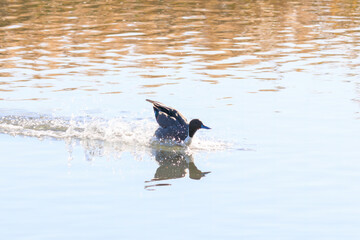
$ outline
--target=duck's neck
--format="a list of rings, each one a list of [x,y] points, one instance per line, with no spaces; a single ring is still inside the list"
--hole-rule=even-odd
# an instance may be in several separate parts
[[[188,135],[184,141],[184,143],[187,147],[188,146],[190,145],[192,141],[192,137],[189,136]]]
[[[197,130],[198,129],[196,129],[192,127],[192,128],[189,126],[188,136],[191,138],[192,138]]]

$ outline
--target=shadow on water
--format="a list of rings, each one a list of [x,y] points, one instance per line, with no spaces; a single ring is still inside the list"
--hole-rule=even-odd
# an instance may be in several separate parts
[[[194,162],[194,159],[192,154],[185,151],[172,151],[161,149],[153,149],[152,153],[159,165],[155,173],[154,178],[149,181],[145,181],[145,189],[152,191],[157,187],[166,186],[171,186],[171,184],[165,183],[155,183],[159,181],[174,179],[183,178],[188,174],[191,179],[195,180],[199,180],[203,177],[210,172],[203,172],[197,168]]]

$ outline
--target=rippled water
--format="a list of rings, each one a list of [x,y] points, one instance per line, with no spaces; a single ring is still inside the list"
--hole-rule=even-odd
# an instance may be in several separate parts
[[[360,1],[232,1],[74,1],[16,0],[0,2],[0,153],[2,157],[0,172],[0,227],[4,239],[68,239],[77,238],[98,239],[183,238],[235,239],[358,239],[359,212],[360,152],[358,145],[360,141]],[[146,98],[160,101],[181,111],[189,119],[198,118],[213,129],[198,131],[190,148],[165,146],[152,141],[156,125],[151,107]]]

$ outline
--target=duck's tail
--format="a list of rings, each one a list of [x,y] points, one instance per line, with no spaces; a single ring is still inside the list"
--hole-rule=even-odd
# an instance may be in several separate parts
[[[160,102],[148,99],[145,100],[153,104],[155,106],[153,107],[161,108],[159,107],[164,108],[169,108],[167,106]]]
[[[147,99],[145,100],[153,104],[157,102],[149,99]]]
[[[153,107],[155,115],[155,118],[156,120],[159,114],[159,110],[157,106],[158,104],[158,102],[148,99],[145,100],[153,104]]]

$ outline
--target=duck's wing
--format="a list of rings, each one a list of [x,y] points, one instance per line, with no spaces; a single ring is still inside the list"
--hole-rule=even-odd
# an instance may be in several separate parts
[[[187,125],[187,121],[186,119],[180,112],[173,108],[167,106],[159,102],[148,99],[145,100],[153,104],[153,108],[155,113],[155,117],[159,125],[164,128],[171,126],[173,126],[179,124],[182,126]]]

